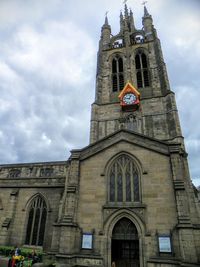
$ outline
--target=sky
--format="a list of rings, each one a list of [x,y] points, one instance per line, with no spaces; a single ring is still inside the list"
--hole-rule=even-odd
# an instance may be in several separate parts
[[[117,34],[119,30],[119,18],[120,10],[123,10],[123,1],[117,0],[0,0],[0,164],[28,162],[39,162],[67,160],[70,154],[70,150],[81,148],[89,144],[90,111],[91,105],[94,100],[96,65],[96,57],[101,28],[104,22],[106,12],[108,11],[108,19],[112,29],[112,34]],[[191,176],[193,182],[196,186],[200,185],[200,118],[200,70],[199,66],[200,60],[200,0],[148,0],[147,8],[152,17],[160,39],[170,82],[171,90],[175,92],[177,104],[188,156]],[[133,10],[136,27],[141,30],[143,11],[142,0],[127,0],[127,6]]]

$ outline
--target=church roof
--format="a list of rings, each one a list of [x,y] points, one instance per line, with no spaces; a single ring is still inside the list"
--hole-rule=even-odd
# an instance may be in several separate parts
[[[83,160],[94,155],[95,154],[100,152],[120,142],[124,141],[131,144],[137,145],[137,146],[145,148],[165,155],[169,155],[170,153],[169,144],[166,142],[155,139],[136,132],[131,131],[123,129],[118,131],[117,131],[103,138],[92,144],[81,149],[75,149],[71,150],[72,155],[71,153],[70,159],[74,158],[78,158],[82,160]],[[180,146],[180,143],[176,143],[172,146],[176,145]]]

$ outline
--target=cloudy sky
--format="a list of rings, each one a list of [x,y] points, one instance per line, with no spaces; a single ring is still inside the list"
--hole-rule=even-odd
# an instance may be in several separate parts
[[[101,27],[104,21],[105,12],[109,11],[108,16],[109,22],[112,27],[112,33],[117,34],[119,30],[119,11],[124,8],[121,0],[5,0],[0,0],[0,164],[10,163],[66,160],[70,154],[70,149],[83,147],[89,143],[90,106],[94,99],[96,63],[96,55]],[[148,10],[152,15],[161,42],[170,80],[171,88],[175,93],[181,122],[187,150],[189,154],[189,161],[191,176],[195,185],[200,185],[200,159],[199,155],[200,149],[200,66],[200,21],[199,17],[200,7],[200,0],[149,0],[147,4]],[[130,0],[126,3],[133,11],[137,28],[141,28],[141,18],[143,14],[143,7],[140,0]]]

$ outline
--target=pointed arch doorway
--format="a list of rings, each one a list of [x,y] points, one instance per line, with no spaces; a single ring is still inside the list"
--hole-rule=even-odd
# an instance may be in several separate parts
[[[112,266],[114,261],[116,267],[138,267],[140,266],[139,261],[139,242],[138,233],[136,227],[131,220],[130,220],[126,218],[121,218],[116,224],[113,229],[112,235],[111,252],[111,256]]]

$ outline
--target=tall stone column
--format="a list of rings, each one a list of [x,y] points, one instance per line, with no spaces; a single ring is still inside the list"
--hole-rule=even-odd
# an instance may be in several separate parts
[[[171,164],[173,179],[175,196],[177,209],[177,218],[178,222],[176,227],[178,231],[179,242],[180,246],[181,257],[186,261],[191,262],[197,262],[197,254],[195,246],[194,236],[193,231],[193,227],[192,223],[190,219],[191,217],[190,204],[189,197],[187,193],[188,182],[189,176],[188,178],[189,172],[185,169],[185,165],[184,163],[186,155],[185,151],[181,150],[181,145],[178,144],[170,146],[170,152]]]
[[[69,255],[75,253],[75,248],[77,247],[76,242],[76,237],[79,233],[79,229],[76,220],[77,204],[77,200],[79,184],[79,151],[73,150],[71,156],[69,160],[69,165],[67,174],[66,178],[65,187],[62,199],[60,204],[59,211],[59,215],[58,222],[54,224],[54,230],[52,242],[52,252],[56,252],[58,260],[63,257],[67,257],[66,260],[66,266],[70,266],[70,259]]]

